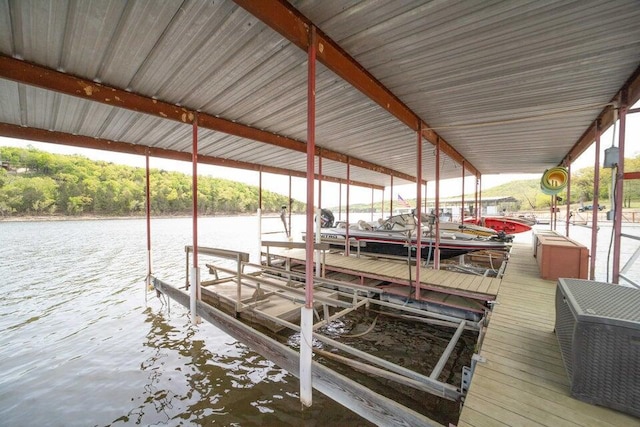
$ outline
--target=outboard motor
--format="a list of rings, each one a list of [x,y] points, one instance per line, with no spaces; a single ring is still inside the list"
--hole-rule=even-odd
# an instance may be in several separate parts
[[[325,208],[321,209],[320,218],[320,223],[322,228],[330,228],[334,226],[334,221],[335,219],[333,213],[328,209],[323,209]]]

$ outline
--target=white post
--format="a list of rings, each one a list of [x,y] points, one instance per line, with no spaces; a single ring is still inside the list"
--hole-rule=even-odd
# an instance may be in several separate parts
[[[151,282],[151,273],[152,275],[151,262],[152,259],[151,254],[151,249],[148,249],[148,270],[146,279],[145,284],[145,307],[148,302],[148,292],[153,289],[153,286]]]
[[[315,239],[315,243],[321,243],[321,209],[316,209],[316,226]],[[316,263],[316,276],[321,278],[321,252],[319,249],[315,251]]]
[[[200,319],[197,315],[196,310],[196,301],[199,295],[200,281],[200,269],[197,267],[191,267],[191,275],[190,298],[190,303],[191,319],[193,324],[197,324],[200,323]]]
[[[300,344],[300,370],[299,374],[300,382],[300,399],[302,404],[307,407],[311,406],[312,402],[312,356],[313,352],[312,348],[313,336],[313,308],[308,308],[304,306],[301,309],[301,321]]]
[[[256,262],[256,264],[260,264],[261,262],[261,253],[262,247],[261,243],[262,239],[262,225],[261,212],[261,208],[257,209],[258,231],[258,250],[257,254],[258,258]]]

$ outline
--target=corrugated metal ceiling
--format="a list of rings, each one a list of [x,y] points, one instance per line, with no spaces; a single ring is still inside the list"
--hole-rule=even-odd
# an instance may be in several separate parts
[[[539,172],[558,163],[640,64],[640,3],[634,0],[594,1],[360,1],[326,0],[291,2],[296,7],[451,144],[482,173]],[[42,66],[299,140],[306,141],[307,54],[231,1],[69,1],[4,1],[0,1],[0,53]],[[191,152],[191,126],[2,79],[0,79],[0,122],[182,151]],[[415,176],[416,135],[412,130],[320,63],[317,75],[317,146]],[[200,154],[305,172],[305,154],[205,129],[200,131]],[[363,168],[351,167],[351,180],[389,186],[389,177]],[[434,180],[435,158],[430,143],[423,150],[423,179]],[[325,159],[322,173],[345,179],[346,165]],[[461,167],[443,154],[441,177],[460,177]]]

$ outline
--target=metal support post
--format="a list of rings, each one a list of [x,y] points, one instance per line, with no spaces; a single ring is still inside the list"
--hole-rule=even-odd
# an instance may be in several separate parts
[[[345,256],[350,256],[350,238],[349,231],[350,211],[349,207],[350,203],[350,159],[347,159],[347,166],[346,164],[347,169],[346,174],[347,174],[346,193],[346,224],[345,235],[346,239],[345,244],[345,253],[344,251]]]
[[[465,199],[464,201],[465,185],[465,162],[463,159],[462,164],[462,189],[461,202],[460,219],[460,223],[462,224],[464,220],[464,205]]]
[[[192,323],[196,324],[200,323],[200,319],[196,312],[196,300],[200,298],[200,277],[198,263],[198,215],[197,211],[198,203],[198,178],[197,174],[198,154],[198,118],[196,114],[193,120],[192,133],[192,188],[193,210],[193,267],[191,271],[191,285],[190,294],[191,298],[190,305]]]
[[[310,40],[308,52],[307,135],[307,161],[306,168],[307,190],[306,223],[306,238],[305,283],[305,306],[301,308],[300,370],[299,374],[300,382],[300,401],[305,406],[312,406],[312,339],[313,333],[312,329],[313,317],[313,288],[314,284],[313,265],[313,257],[314,241],[311,237],[314,231],[313,220],[314,209],[315,135],[315,94],[316,72],[316,29],[313,25],[310,30]]]
[[[618,142],[619,156],[617,168],[615,168],[616,174],[614,178],[612,175],[612,181],[615,181],[614,194],[614,222],[613,227],[614,231],[613,259],[612,272],[612,283],[619,284],[620,264],[621,242],[621,231],[623,200],[624,172],[625,139],[626,135],[626,116],[628,107],[627,104],[627,91],[625,88],[621,93],[621,105],[619,115],[619,138]]]
[[[595,153],[594,176],[594,183],[593,181],[594,189],[593,202],[592,219],[591,242],[590,272],[589,276],[591,280],[595,280],[597,243],[598,219],[597,211],[599,213],[599,191],[600,169],[600,149],[601,137],[600,120],[597,120],[595,124]]]
[[[148,268],[145,286],[145,305],[147,302],[147,293],[151,286],[152,265],[151,242],[151,229],[150,216],[151,212],[150,201],[150,178],[149,155],[149,151],[147,148],[145,158],[146,156],[146,221],[147,243],[147,254]]]
[[[393,216],[393,191],[394,179],[393,175],[391,175],[390,180],[390,208],[389,215],[392,216]]]
[[[435,239],[434,262],[434,269],[439,270],[440,266],[440,202],[440,140],[438,136],[436,143],[436,151],[435,186],[435,213],[436,217],[435,224]]]
[[[420,122],[418,128],[417,134],[416,157],[416,214],[417,218],[416,229],[416,260],[415,283],[415,298],[420,301],[420,270],[422,258],[421,257],[421,239],[422,229],[421,220],[422,216],[421,211],[422,189],[421,190],[422,176],[422,122]]]
[[[569,230],[571,211],[571,159],[569,155],[567,169],[568,174],[567,183],[566,206],[566,237],[569,237]]]

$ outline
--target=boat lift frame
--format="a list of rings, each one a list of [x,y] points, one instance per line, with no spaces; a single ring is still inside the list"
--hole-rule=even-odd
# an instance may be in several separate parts
[[[372,296],[382,294],[381,290],[371,287],[315,276],[314,288],[332,289],[341,299],[314,296],[312,309],[319,321],[312,325],[312,338],[366,361],[368,365],[358,367],[367,372],[400,382],[405,385],[424,391],[449,400],[460,401],[463,395],[460,388],[438,380],[464,330],[481,331],[484,320],[473,322],[442,314],[427,311],[373,298]],[[420,374],[327,337],[317,332],[319,328],[361,307],[369,308],[372,304],[408,313],[413,316],[419,316],[422,322],[448,327],[456,328],[450,341],[429,376]],[[260,300],[250,303],[243,302],[242,287],[258,290],[263,286],[272,289],[270,293],[279,297],[306,304],[305,292],[298,288],[304,284],[305,274],[294,271],[287,267],[283,268],[266,265],[260,265],[249,262],[249,253],[214,248],[200,247],[196,250],[191,246],[185,246],[186,269],[189,273],[191,253],[232,261],[236,263],[235,268],[229,268],[222,265],[207,264],[215,279],[209,282],[214,287],[225,280],[235,282],[237,287],[235,310],[236,316],[243,312],[250,312],[257,317],[262,318],[297,332],[301,332],[301,326],[259,310]],[[152,275],[152,280],[157,290],[171,297],[180,290],[167,290],[172,286]],[[318,303],[323,306],[322,318],[313,306]],[[328,244],[316,245],[318,249],[327,251]],[[189,278],[190,274],[186,274],[185,288],[190,288]],[[288,280],[286,285],[280,284],[275,280],[284,278]],[[336,313],[330,314],[329,307],[340,310]],[[254,273],[244,273],[248,269],[253,269]],[[369,364],[379,366],[369,370]],[[200,296],[196,304],[203,303]],[[208,282],[204,281],[200,283],[203,287]],[[378,371],[383,368],[388,374]],[[211,307],[209,311],[218,309]],[[221,278],[221,273],[227,275]]]

